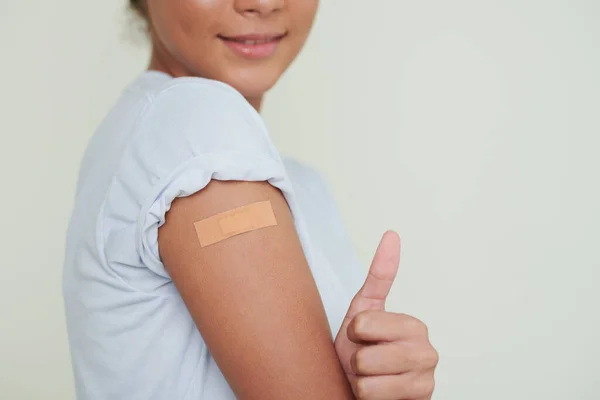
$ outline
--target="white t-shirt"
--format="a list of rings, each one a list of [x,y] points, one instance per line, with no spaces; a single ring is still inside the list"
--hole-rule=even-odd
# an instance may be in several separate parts
[[[290,207],[303,248],[324,304],[333,335],[337,333],[352,297],[361,285],[364,273],[347,238],[328,190],[318,174],[301,164],[280,158],[259,115],[236,90],[223,83],[199,78],[173,78],[160,72],[150,71],[143,74],[128,87],[93,136],[82,161],[74,208],[68,231],[63,283],[68,329],[78,400],[214,399],[236,399],[212,357],[161,261],[158,250],[158,231],[173,200],[202,190],[211,180],[267,181],[282,191]]]

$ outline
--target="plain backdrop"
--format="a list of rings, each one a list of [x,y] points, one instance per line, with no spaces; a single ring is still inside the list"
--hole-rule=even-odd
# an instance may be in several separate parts
[[[396,228],[404,239],[401,269],[389,302],[389,310],[414,314],[429,324],[433,342],[441,353],[435,400],[600,400],[600,289],[600,0],[368,0],[323,0],[317,23],[303,55],[269,96],[263,113],[281,153],[308,162],[321,171],[331,185],[348,228],[366,268],[383,230]],[[74,399],[60,285],[65,231],[72,204],[78,164],[88,139],[123,87],[146,66],[147,46],[121,0],[0,1],[0,208],[2,212],[0,296],[0,399]]]

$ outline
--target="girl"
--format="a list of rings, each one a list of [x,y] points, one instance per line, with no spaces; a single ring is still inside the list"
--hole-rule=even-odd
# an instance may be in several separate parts
[[[363,286],[361,271],[323,180],[306,166],[280,158],[258,113],[265,93],[273,86],[300,51],[308,35],[317,7],[317,0],[132,0],[132,6],[147,20],[152,44],[150,67],[127,88],[94,135],[82,161],[74,211],[69,226],[64,277],[64,294],[78,399],[373,399],[429,399],[433,390],[433,372],[438,360],[423,323],[409,316],[384,312],[384,302],[399,265],[399,240],[395,232],[385,234]]]

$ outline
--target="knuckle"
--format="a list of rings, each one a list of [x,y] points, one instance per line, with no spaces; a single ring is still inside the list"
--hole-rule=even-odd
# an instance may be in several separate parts
[[[423,397],[427,397],[433,394],[435,386],[435,381],[432,377],[428,377],[420,380],[415,385],[415,396],[419,398]]]
[[[429,329],[427,325],[424,322],[420,321],[421,325],[421,329],[423,337],[429,338]]]
[[[363,367],[363,363],[362,356],[359,355],[360,349],[352,354],[350,361],[352,369],[352,371],[356,374],[360,375],[362,372]]]
[[[433,347],[429,346],[429,347],[420,352],[418,358],[418,365],[424,370],[430,369],[435,367],[439,360],[439,355]]]
[[[431,365],[432,367],[436,367],[438,364],[440,360],[440,356],[438,351],[432,346],[431,347]]]
[[[356,382],[355,395],[357,398],[357,400],[368,400],[370,395],[370,391],[367,379],[363,377],[359,377]]]
[[[422,321],[417,318],[413,317],[414,316],[405,315],[405,324],[407,328],[411,333],[415,335],[428,337],[429,333],[427,325]]]
[[[435,380],[432,376],[432,378],[430,378],[425,386],[425,394],[426,396],[430,396],[434,393],[435,387]]]
[[[429,356],[428,351],[420,350],[414,355],[414,361],[416,365],[416,369],[421,370],[425,369],[425,364],[426,366],[427,362]]]
[[[368,371],[366,351],[365,348],[362,348],[358,350],[353,354],[353,368],[355,373],[358,374],[366,374]]]
[[[354,333],[359,337],[360,337],[366,334],[368,330],[369,321],[370,317],[367,311],[363,311],[355,316],[351,324],[353,328]]]

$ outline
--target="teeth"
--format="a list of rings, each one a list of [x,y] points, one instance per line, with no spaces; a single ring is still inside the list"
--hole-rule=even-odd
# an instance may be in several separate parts
[[[240,42],[246,45],[259,45],[268,43],[271,40],[243,40]]]

